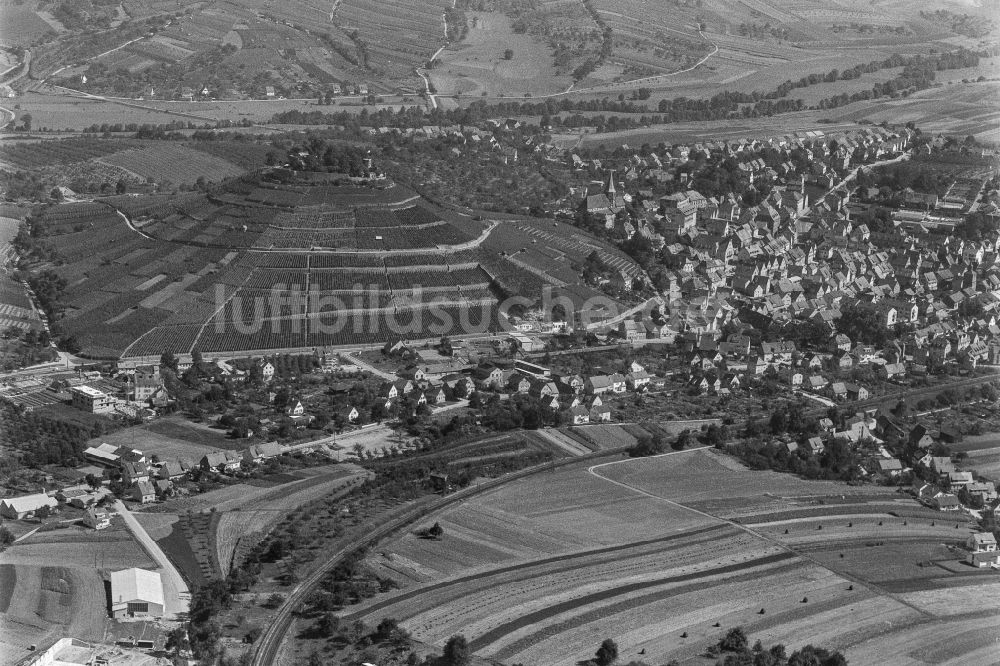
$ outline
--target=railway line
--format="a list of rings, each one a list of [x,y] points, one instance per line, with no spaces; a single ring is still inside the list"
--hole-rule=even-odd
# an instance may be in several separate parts
[[[517,480],[566,465],[620,455],[624,450],[619,448],[596,452],[582,456],[575,456],[547,463],[513,473],[477,486],[468,488],[413,509],[373,530],[358,541],[333,553],[328,560],[296,586],[269,625],[263,636],[257,642],[251,663],[257,666],[264,666],[275,662],[281,644],[291,625],[295,609],[299,607],[324,577],[347,555],[357,549],[371,546],[393,533],[414,523],[428,515],[442,510],[483,493],[491,491]],[[877,406],[894,400],[936,395],[948,389],[973,387],[1000,381],[1000,375],[992,368],[990,374],[971,377],[934,386],[904,390],[861,401],[839,404],[843,407],[861,409]],[[826,413],[824,409],[818,408],[814,412],[818,414]]]
[[[549,462],[512,473],[476,486],[471,486],[422,506],[416,507],[402,515],[380,526],[349,546],[335,551],[326,562],[299,583],[283,603],[263,634],[258,640],[250,663],[254,666],[268,666],[275,663],[282,642],[291,625],[295,609],[304,602],[327,573],[334,569],[346,555],[358,549],[365,548],[434,512],[440,511],[453,505],[520,479],[571,464],[576,464],[584,460],[614,456],[622,453],[623,449],[610,449],[588,455]]]

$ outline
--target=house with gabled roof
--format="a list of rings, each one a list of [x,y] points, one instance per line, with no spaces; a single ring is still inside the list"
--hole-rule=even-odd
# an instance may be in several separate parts
[[[142,504],[154,502],[156,498],[156,490],[154,485],[148,481],[139,481],[130,489],[130,497],[134,500]]]
[[[983,568],[1000,565],[1000,551],[998,548],[996,539],[991,532],[981,532],[970,535],[966,542],[966,548],[969,552],[967,558],[968,563],[978,568]]]
[[[574,425],[578,425],[585,424],[590,422],[590,410],[582,406],[571,407],[569,411],[571,423]]]

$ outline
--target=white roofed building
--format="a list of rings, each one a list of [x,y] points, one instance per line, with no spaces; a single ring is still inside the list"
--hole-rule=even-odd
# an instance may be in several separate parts
[[[103,392],[88,386],[78,386],[69,388],[71,399],[71,403],[73,407],[92,413],[109,413],[113,411],[115,403],[114,398],[108,395]]]
[[[48,507],[50,510],[58,506],[58,501],[44,493],[39,493],[23,496],[0,499],[0,516],[10,519],[16,520],[25,518],[34,514],[34,512],[43,507]]]
[[[164,613],[164,596],[162,580],[159,573],[137,568],[133,568],[111,573],[111,583],[112,614],[115,618],[138,617],[162,617]]]

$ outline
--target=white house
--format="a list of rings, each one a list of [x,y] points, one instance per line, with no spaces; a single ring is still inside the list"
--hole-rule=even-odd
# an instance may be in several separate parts
[[[966,546],[969,551],[967,559],[968,563],[978,568],[983,568],[1000,564],[1000,551],[997,550],[997,543],[993,534],[989,532],[971,534],[967,541]]]

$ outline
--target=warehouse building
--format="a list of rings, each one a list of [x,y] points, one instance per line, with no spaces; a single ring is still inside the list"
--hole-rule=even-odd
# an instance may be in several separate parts
[[[111,573],[112,616],[116,618],[141,617],[162,617],[164,613],[164,595],[161,577],[159,573],[136,568],[132,568]]]

